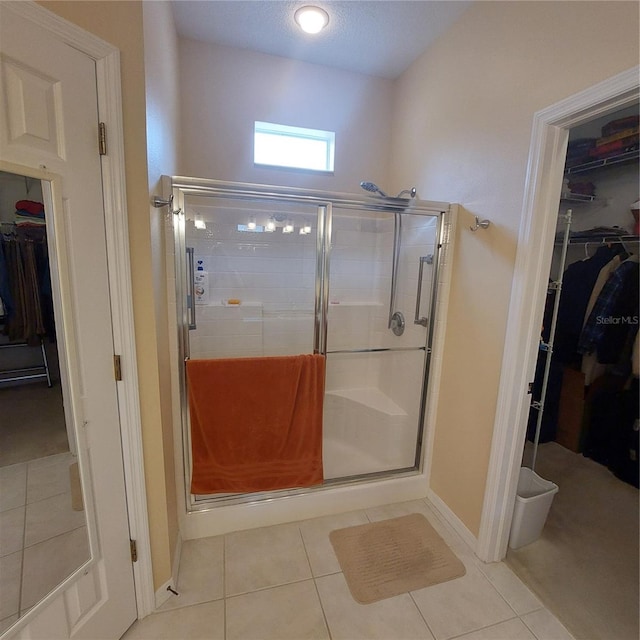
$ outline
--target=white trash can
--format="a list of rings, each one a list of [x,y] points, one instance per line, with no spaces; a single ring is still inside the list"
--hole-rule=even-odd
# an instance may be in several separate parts
[[[520,470],[515,506],[510,534],[509,547],[515,549],[528,545],[538,539],[542,532],[555,494],[558,492],[558,486],[552,482],[543,479],[530,469],[523,466]]]

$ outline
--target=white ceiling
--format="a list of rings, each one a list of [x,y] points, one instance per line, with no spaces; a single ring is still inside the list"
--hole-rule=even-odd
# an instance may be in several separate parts
[[[178,34],[184,37],[221,44],[387,78],[396,78],[442,33],[469,7],[471,1],[455,0],[317,0],[300,1],[284,0],[173,0],[172,4]],[[329,25],[319,34],[312,36],[302,33],[292,18],[296,9],[311,4],[325,9],[330,17]]]

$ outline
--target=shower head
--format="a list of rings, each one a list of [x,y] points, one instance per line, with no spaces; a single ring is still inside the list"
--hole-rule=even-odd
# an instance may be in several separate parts
[[[388,197],[375,183],[364,181],[360,183],[361,188],[365,190],[373,193],[377,193],[384,197]]]

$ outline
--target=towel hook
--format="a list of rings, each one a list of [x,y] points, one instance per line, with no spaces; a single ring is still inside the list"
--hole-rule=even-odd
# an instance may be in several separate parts
[[[487,219],[481,220],[480,221],[479,216],[475,216],[475,225],[470,227],[469,226],[470,230],[474,232],[478,230],[479,228],[486,229],[489,227],[490,223],[491,222]]]

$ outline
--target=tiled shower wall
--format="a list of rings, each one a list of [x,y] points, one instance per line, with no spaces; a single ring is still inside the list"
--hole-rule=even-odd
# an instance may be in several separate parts
[[[279,355],[312,352],[316,257],[316,232],[314,224],[311,234],[300,236],[297,227],[293,234],[238,231],[236,225],[246,223],[246,215],[230,215],[207,222],[207,230],[196,230],[190,220],[187,224],[187,245],[194,247],[196,265],[199,260],[209,275],[209,303],[196,305],[197,329],[190,332],[191,358]],[[329,317],[328,348],[332,350],[411,345],[418,339],[424,343],[423,332],[412,324],[418,261],[415,257],[433,249],[435,223],[424,229],[424,219],[404,223],[403,240],[406,256],[401,262],[399,279],[408,278],[407,284],[398,286],[398,308],[402,308],[408,321],[405,335],[398,339],[387,330],[390,288],[393,233],[393,215],[387,215],[374,220],[352,213],[334,214],[330,267]],[[429,274],[425,272],[423,300],[429,295]],[[240,300],[240,304],[228,304],[230,300]]]
[[[230,216],[208,223],[207,230],[196,230],[191,222],[187,222],[187,244],[194,247],[196,261],[201,260],[209,276],[209,304],[196,306],[197,329],[191,332],[191,357],[235,357],[305,353],[313,350],[313,314],[315,289],[316,245],[315,227],[309,235],[289,234],[240,232],[236,226],[246,222],[244,218]],[[373,220],[359,216],[338,214],[334,216],[330,267],[329,350],[408,345],[424,342],[422,328],[413,324],[420,256],[433,253],[437,219],[419,216],[403,217],[402,254],[399,271],[396,310],[402,310],[407,322],[405,334],[398,339],[387,328],[392,264],[393,216],[389,215]],[[421,317],[431,295],[430,266],[426,266],[423,281]],[[240,299],[240,305],[227,304],[230,299]]]

